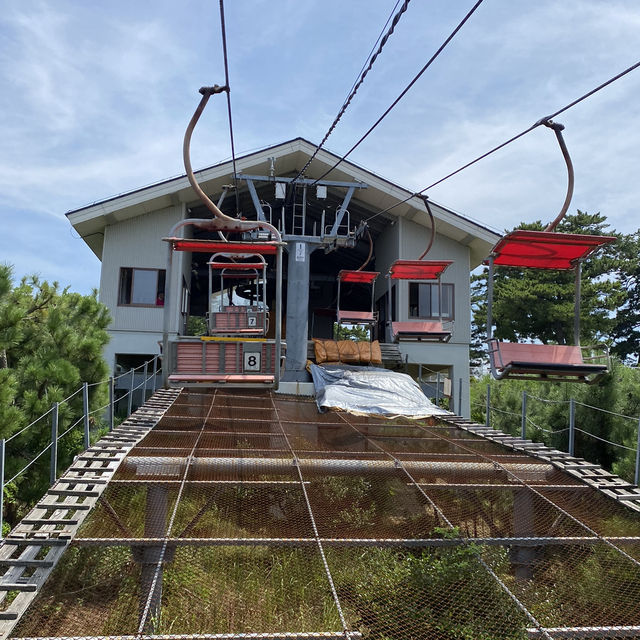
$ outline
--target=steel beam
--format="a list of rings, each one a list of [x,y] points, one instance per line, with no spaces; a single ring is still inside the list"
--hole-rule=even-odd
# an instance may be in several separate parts
[[[352,185],[347,191],[344,198],[342,203],[336,213],[336,218],[333,226],[329,235],[333,236],[337,235],[338,230],[341,224],[355,189]],[[324,229],[321,230],[321,235],[324,235]]]
[[[247,176],[245,178],[250,195],[255,208],[258,220],[266,221],[260,200],[257,193],[253,179]]]
[[[344,640],[345,636],[344,631],[322,631],[320,632],[288,632],[266,633],[230,633],[200,634],[194,635],[190,634],[150,635],[146,634],[107,636],[40,636],[36,638],[28,637],[14,638],[14,640],[192,640],[196,638],[200,640]],[[349,637],[354,640],[360,640],[363,635],[358,631],[349,631]]]
[[[319,180],[300,178],[295,180],[296,184],[303,185],[322,185],[336,187],[343,187],[348,188],[352,187],[357,188],[364,189],[368,188],[367,183],[355,181],[350,182],[323,180]],[[292,182],[294,178],[286,177],[273,177],[260,175],[242,174],[235,174],[235,177],[240,180],[248,180],[260,182],[269,182],[273,183],[277,182],[288,183]]]
[[[486,546],[509,546],[528,547],[551,546],[587,546],[599,544],[605,540],[615,544],[640,545],[640,537],[614,537],[600,538],[596,536],[576,537],[514,537],[418,538],[414,539],[392,538],[319,538],[323,546],[330,547],[388,547],[411,548],[436,548],[462,546],[471,543]],[[254,546],[283,547],[303,547],[317,545],[317,538],[264,538],[260,537],[238,538],[224,538],[168,538],[167,549],[173,549],[177,547]],[[75,538],[72,545],[82,547],[101,547],[124,546],[156,548],[164,542],[165,538],[141,538],[116,537],[112,538]]]
[[[226,457],[196,457],[191,462],[190,469],[192,473],[204,472],[208,474],[212,471],[237,475],[241,473],[274,474],[292,473],[298,465],[304,474],[319,475],[394,475],[399,471],[394,459],[370,460],[301,458],[294,462],[294,458],[266,458],[254,457],[248,458]],[[490,462],[427,461],[403,460],[402,465],[408,472],[437,474],[445,476],[462,472],[476,474],[482,477],[493,478],[504,472]],[[122,463],[122,468],[133,472],[139,476],[152,476],[156,479],[181,474],[188,461],[187,457],[169,457],[159,458],[129,455]],[[556,469],[551,464],[535,463],[526,465],[527,478],[534,476],[543,480]],[[522,465],[517,463],[500,463],[504,471],[523,472]]]
[[[587,638],[591,639],[596,638],[638,638],[640,635],[640,626],[598,626],[586,627],[543,627],[539,629],[533,628],[527,629],[527,637],[532,639],[549,637],[554,638]]]

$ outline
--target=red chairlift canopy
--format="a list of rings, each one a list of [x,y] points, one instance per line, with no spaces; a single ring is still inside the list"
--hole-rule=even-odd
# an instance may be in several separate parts
[[[185,239],[173,237],[163,238],[163,240],[172,243],[173,251],[184,251],[208,253],[212,254],[220,252],[227,253],[238,253],[245,254],[250,253],[266,255],[275,255],[278,247],[278,243],[270,242],[224,242],[220,240]]]
[[[397,260],[390,266],[389,275],[392,279],[407,280],[437,280],[441,275],[453,261],[421,260]]]
[[[261,270],[266,267],[265,263],[245,263],[223,262],[208,262],[207,264],[213,269],[227,269],[232,271],[241,270]]]
[[[369,284],[374,282],[378,276],[380,272],[341,270],[338,275],[338,279],[342,282],[361,283]]]
[[[577,261],[585,258],[601,246],[616,241],[615,237],[523,230],[517,230],[509,233],[498,242],[493,249],[494,265],[511,266],[529,268],[565,270],[574,268]]]

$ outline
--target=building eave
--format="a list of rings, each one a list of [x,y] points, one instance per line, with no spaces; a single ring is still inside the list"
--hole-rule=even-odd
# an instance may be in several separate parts
[[[106,226],[178,204],[196,202],[197,198],[186,176],[182,175],[93,203],[66,213],[69,222],[101,260],[102,250],[102,235]],[[362,181],[369,185],[368,189],[361,190],[357,195],[358,200],[375,212],[392,207],[384,216],[389,217],[405,217],[423,226],[430,225],[424,202],[410,191],[380,176],[349,161],[344,161],[331,173],[331,179],[349,181]],[[469,247],[471,267],[478,266],[499,238],[499,234],[433,201],[432,209],[437,222],[438,232]],[[300,137],[236,158],[237,173],[269,174],[270,158],[276,158],[276,168],[280,174],[299,170],[316,149],[316,145]],[[221,193],[223,184],[229,182],[233,169],[231,159],[197,171],[196,176],[203,189],[209,193]],[[322,148],[307,169],[306,176],[319,178],[339,160],[338,156]]]

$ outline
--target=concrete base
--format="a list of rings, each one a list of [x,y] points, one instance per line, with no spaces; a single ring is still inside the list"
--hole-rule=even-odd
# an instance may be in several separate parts
[[[291,395],[308,396],[312,397],[315,396],[315,388],[313,382],[303,382],[281,381],[278,389],[275,393]]]

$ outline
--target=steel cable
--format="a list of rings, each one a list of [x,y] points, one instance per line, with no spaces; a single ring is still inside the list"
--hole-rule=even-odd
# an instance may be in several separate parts
[[[231,149],[236,206],[236,215],[240,214],[238,185],[236,167],[235,149],[232,120],[232,116],[228,62],[227,42],[226,35],[226,29],[224,13],[224,4],[223,0],[219,0],[220,15],[224,65],[227,102],[227,106]]]
[[[400,94],[359,140],[333,165],[319,178],[312,184],[315,184],[325,177],[345,160],[374,130],[400,101],[438,57],[482,3],[485,0],[478,0],[475,4],[422,68]]]
[[[635,452],[636,448],[629,447],[625,445],[619,444],[605,439],[594,434],[576,427],[575,426],[575,430],[589,436],[595,439],[608,444],[631,451]]]
[[[370,53],[366,61],[348,95],[334,120],[327,132],[306,163],[290,184],[294,184],[309,166],[332,133],[347,109],[350,105],[358,90],[363,83],[367,75],[372,68],[376,60],[381,53],[388,40],[393,33],[401,17],[407,10],[410,0],[405,0],[399,10],[393,17],[392,23],[389,29],[384,36],[379,36],[376,44],[380,43],[377,49],[373,55]],[[391,19],[391,15],[385,24],[386,26]],[[398,6],[399,0],[394,7],[394,10]]]
[[[396,203],[378,212],[364,221],[368,221],[393,209],[398,206],[405,203],[414,197],[422,195],[427,191],[461,172],[529,133],[546,122],[566,111],[626,75],[640,66],[640,60],[638,62],[576,99],[550,115],[541,119],[523,131],[517,134],[500,144],[438,180],[411,195],[403,200]]]

